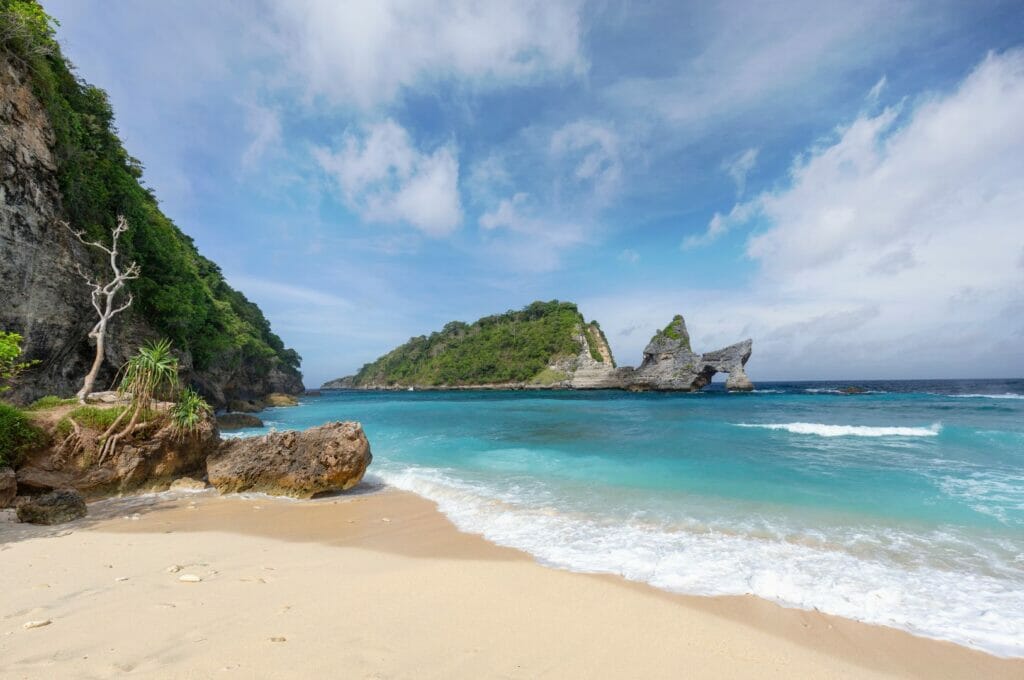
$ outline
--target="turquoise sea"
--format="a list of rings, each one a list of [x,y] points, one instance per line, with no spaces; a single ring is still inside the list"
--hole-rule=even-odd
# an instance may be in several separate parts
[[[694,594],[753,594],[779,603],[891,626],[1009,656],[1024,656],[1024,381],[859,382],[869,393],[843,396],[840,383],[764,383],[752,394],[727,394],[717,384],[699,394],[632,394],[620,392],[329,392],[302,400],[300,407],[271,409],[261,414],[269,428],[301,429],[338,419],[361,420],[373,447],[372,477],[432,499],[462,529],[533,554],[542,563],[571,570],[612,573],[668,590]]]

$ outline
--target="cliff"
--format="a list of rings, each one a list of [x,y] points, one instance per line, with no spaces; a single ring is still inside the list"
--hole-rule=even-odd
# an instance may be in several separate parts
[[[548,303],[536,302],[520,311],[481,319],[470,326],[460,322],[449,323],[442,332],[416,338],[362,368],[357,374],[326,382],[323,389],[622,389],[634,391],[697,391],[708,385],[716,372],[729,373],[726,386],[730,391],[748,391],[754,388],[744,370],[753,348],[750,339],[713,352],[698,354],[692,350],[684,318],[677,314],[666,328],[657,332],[645,349],[640,368],[617,367],[603,331],[596,322],[586,323],[574,304],[555,301]]]
[[[125,245],[126,259],[139,262],[143,275],[130,286],[137,303],[113,321],[108,340],[106,362],[97,386],[109,384],[115,372],[145,339],[170,337],[178,351],[184,377],[218,407],[233,399],[257,398],[271,392],[297,393],[303,390],[297,353],[284,347],[257,306],[227,285],[216,265],[200,255],[190,239],[160,211],[154,195],[141,184],[142,166],[127,154],[118,138],[106,94],[76,78],[54,41],[51,25],[36,3],[19,0],[0,0],[0,253],[0,329],[21,333],[26,359],[41,361],[8,396],[25,401],[47,394],[71,395],[78,388],[94,352],[86,335],[95,319],[78,267],[91,275],[105,273],[102,264],[61,225],[61,220],[87,232],[90,238],[109,242],[111,228],[118,214],[125,214],[131,225]]]

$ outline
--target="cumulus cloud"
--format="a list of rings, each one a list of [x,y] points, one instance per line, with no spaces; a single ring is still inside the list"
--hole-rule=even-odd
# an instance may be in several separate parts
[[[910,2],[900,6],[883,0],[823,3],[812,0],[795,0],[785,3],[750,3],[739,12],[729,4],[709,5],[701,19],[704,42],[697,42],[691,57],[679,63],[675,71],[665,75],[627,78],[613,83],[603,92],[613,104],[658,115],[661,119],[692,132],[753,109],[790,104],[830,85],[871,60],[874,54],[898,44],[922,24],[915,20],[915,7]]]
[[[750,148],[724,162],[722,167],[733,180],[736,185],[737,192],[737,196],[741,196],[744,192],[746,183],[746,178],[756,164],[759,152],[759,148]]]
[[[246,131],[252,135],[251,141],[242,154],[241,163],[243,170],[248,170],[253,168],[265,154],[269,150],[280,143],[282,138],[282,127],[279,113],[273,109],[260,106],[252,105],[248,107],[245,123]]]
[[[271,5],[280,50],[290,60],[292,73],[303,83],[310,97],[322,97],[334,103],[369,108],[392,100],[402,89],[455,78],[485,89],[500,84],[528,82],[557,74],[583,74],[587,65],[581,54],[580,0],[526,0],[522,2],[437,0],[410,3],[397,0],[366,2],[326,0],[275,0]]]
[[[338,150],[321,147],[314,148],[314,155],[321,167],[335,179],[348,206],[369,222],[406,223],[431,236],[444,236],[455,230],[462,222],[462,210],[458,186],[459,167],[455,145],[445,145],[429,152],[416,149],[406,130],[392,120],[386,120],[346,134]]]
[[[574,187],[590,194],[599,206],[607,204],[618,191],[622,177],[622,164],[619,147],[619,138],[610,127],[592,121],[580,120],[561,127],[552,134],[549,147],[550,152],[555,159],[570,163],[569,177]]]
[[[633,265],[637,264],[641,259],[640,254],[635,250],[627,248],[621,251],[618,257],[618,259],[622,262]]]
[[[1024,153],[1024,50],[988,55],[952,92],[927,97],[907,112],[891,108],[874,115],[863,114],[839,130],[832,141],[811,148],[794,162],[787,186],[736,205],[726,216],[716,215],[703,238],[713,238],[729,228],[751,225],[758,229],[747,240],[746,252],[759,269],[752,287],[736,292],[685,291],[645,313],[605,300],[622,317],[605,327],[655,326],[676,307],[697,315],[696,333],[710,324],[717,334],[703,339],[711,345],[750,334],[757,340],[755,354],[778,375],[809,375],[811,365],[835,374],[839,367],[847,371],[953,376],[980,369],[996,374],[1024,364],[1019,338],[1024,328],[1017,311],[1024,305],[1024,271],[1019,267],[1024,238]]]
[[[543,272],[557,268],[566,250],[586,241],[586,231],[582,225],[570,220],[563,221],[540,216],[529,195],[521,192],[500,201],[497,207],[481,216],[478,223],[483,231],[494,233],[492,244],[494,250],[509,264],[515,268],[530,271]]]

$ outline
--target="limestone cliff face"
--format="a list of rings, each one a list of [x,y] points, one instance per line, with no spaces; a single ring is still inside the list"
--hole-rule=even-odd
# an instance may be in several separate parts
[[[41,361],[8,396],[25,401],[47,394],[73,395],[87,371],[94,351],[86,335],[95,320],[87,292],[76,267],[92,273],[95,265],[90,253],[58,223],[65,218],[53,149],[55,138],[45,111],[34,94],[25,69],[0,50],[0,329],[23,334],[25,357]],[[218,406],[230,399],[256,398],[271,392],[299,393],[303,388],[299,375],[274,369],[260,373],[229,355],[216,357],[204,371],[193,371],[191,356],[184,352],[180,358],[185,380],[198,386]],[[159,336],[144,320],[130,310],[114,319],[107,345],[106,363],[96,387],[110,385],[117,368],[145,341]]]

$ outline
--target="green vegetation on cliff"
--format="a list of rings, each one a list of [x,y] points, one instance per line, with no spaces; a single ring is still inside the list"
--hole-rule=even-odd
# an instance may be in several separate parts
[[[482,318],[471,324],[450,321],[441,331],[427,336],[416,337],[373,362],[365,365],[354,377],[353,386],[438,385],[477,385],[513,382],[527,382],[539,375],[556,359],[577,355],[580,349],[577,338],[585,323],[575,304],[557,301],[535,302],[520,310]]]
[[[85,230],[90,238],[108,243],[117,215],[125,215],[131,226],[123,249],[126,261],[137,261],[142,275],[130,285],[137,301],[132,309],[179,348],[191,353],[195,367],[200,370],[225,362],[248,364],[261,373],[276,367],[296,373],[301,359],[294,350],[286,348],[258,307],[226,283],[218,266],[198,253],[193,241],[161,212],[154,194],[142,184],[142,164],[127,153],[117,135],[113,112],[105,92],[76,77],[54,38],[54,22],[34,0],[0,0],[0,50],[27,67],[36,94],[45,107],[56,138],[53,150],[65,212],[73,228]]]

